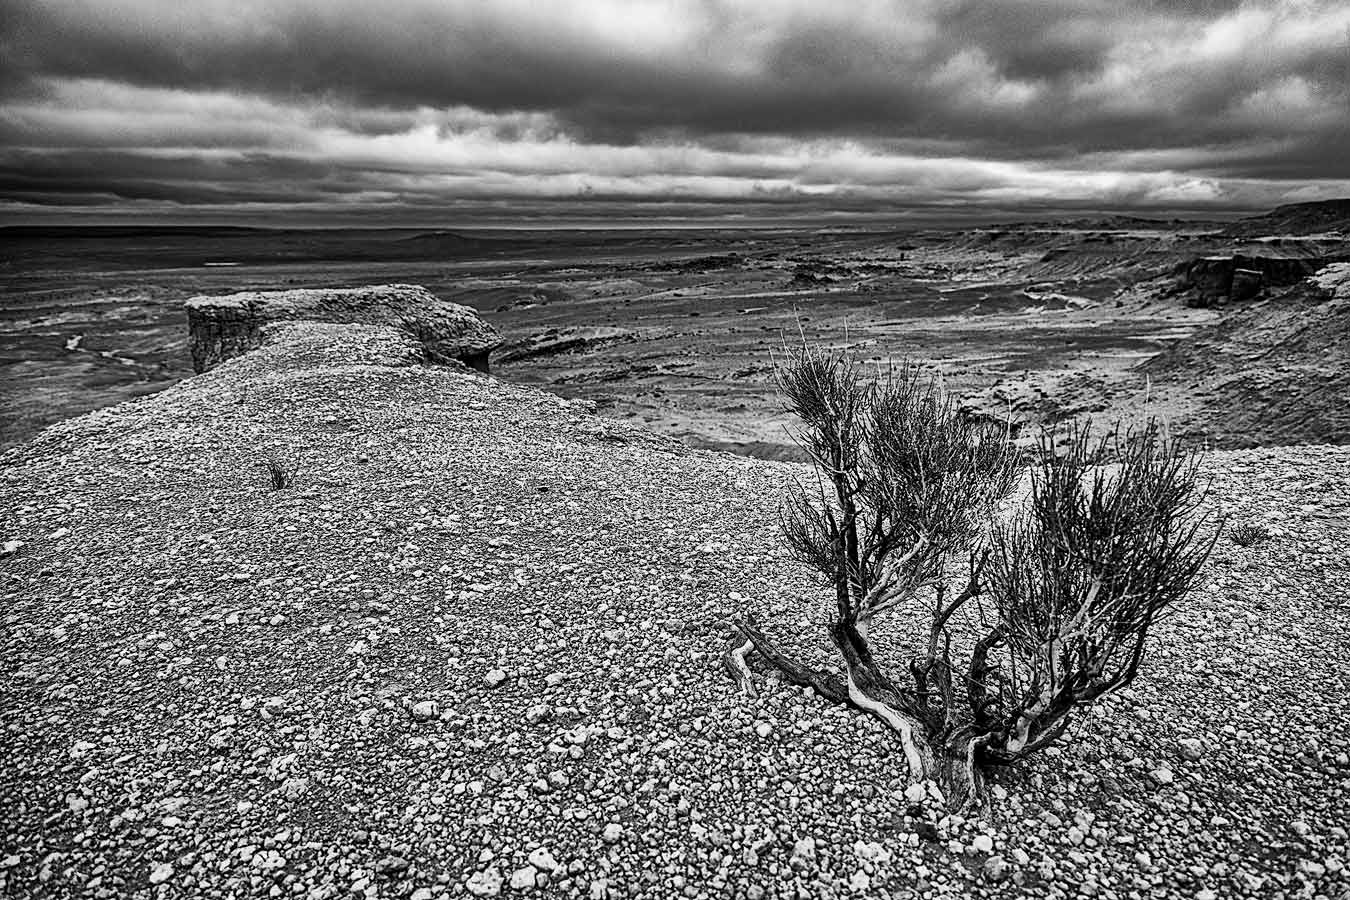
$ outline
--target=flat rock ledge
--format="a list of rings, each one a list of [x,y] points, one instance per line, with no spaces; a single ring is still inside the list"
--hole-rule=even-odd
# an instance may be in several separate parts
[[[264,292],[242,292],[219,296],[197,296],[186,301],[193,365],[198,374],[260,346],[268,337],[267,325],[278,322],[302,321],[393,326],[419,340],[425,360],[443,363],[455,360],[485,373],[489,370],[489,353],[503,342],[500,334],[469,307],[440,299],[419,285],[390,284],[340,289],[304,289]]]

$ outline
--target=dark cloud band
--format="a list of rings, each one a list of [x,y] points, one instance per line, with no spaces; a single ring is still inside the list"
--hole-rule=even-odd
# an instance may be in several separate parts
[[[1,188],[11,201],[84,189],[102,196],[165,196],[198,203],[370,194],[372,203],[500,195],[504,197],[791,197],[817,204],[872,196],[876,202],[1078,202],[1083,198],[1143,205],[1252,204],[1350,177],[1344,148],[1350,109],[1350,9],[1339,3],[1272,0],[1265,2],[900,2],[861,0],[855,3],[605,0],[552,3],[389,0],[378,9],[354,0],[198,0],[169,4],[148,0],[10,0],[0,11],[0,140],[10,150]],[[64,175],[44,176],[36,151],[59,152]],[[201,170],[180,178],[174,165]]]

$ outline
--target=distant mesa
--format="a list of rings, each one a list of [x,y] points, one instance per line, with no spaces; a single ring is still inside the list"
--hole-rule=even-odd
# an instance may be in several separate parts
[[[1337,233],[1350,234],[1350,199],[1334,199],[1281,206],[1268,213],[1239,220],[1224,230],[1225,235],[1248,238],[1267,236],[1305,236]]]
[[[1081,231],[1157,231],[1196,227],[1196,222],[1175,219],[1167,220],[1117,214],[1092,217],[1079,217],[1048,220],[1034,220],[974,229],[978,233],[989,233],[1002,234],[1010,231],[1019,233]],[[1218,228],[1217,223],[1206,223]]]
[[[414,248],[419,252],[452,253],[468,250],[497,250],[511,247],[520,241],[505,240],[469,235],[447,230],[435,230],[405,237],[399,243],[405,247]]]
[[[218,296],[196,296],[186,302],[190,346],[194,368],[199,374],[261,345],[266,339],[266,326],[276,322],[299,321],[348,324],[394,325],[422,343],[427,361],[443,363],[457,361],[483,372],[489,371],[489,353],[503,342],[501,336],[470,307],[440,299],[419,285],[392,284],[342,289],[305,289],[265,292],[244,292]]]

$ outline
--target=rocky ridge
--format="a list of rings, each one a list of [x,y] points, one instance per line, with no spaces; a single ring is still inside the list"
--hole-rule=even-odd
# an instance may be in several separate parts
[[[590,414],[584,406],[455,367],[425,367],[421,342],[390,326],[278,323],[261,347],[155,395],[60,423],[0,457],[2,644],[0,791],[6,798],[0,892],[17,897],[688,897],[1001,896],[1300,897],[1344,895],[1349,844],[1342,815],[1350,796],[1350,678],[1341,658],[1350,638],[1345,540],[1350,522],[1350,448],[1310,447],[1213,453],[1214,508],[1269,535],[1249,548],[1223,539],[1195,597],[1160,627],[1142,678],[1079,724],[1074,742],[1000,778],[987,819],[948,818],[905,799],[905,763],[879,725],[758,673],[760,697],[739,697],[717,666],[730,616],[753,611],[790,649],[827,664],[822,587],[786,556],[776,535],[776,499],[800,468],[700,451]],[[293,488],[268,488],[268,457],[294,471]],[[895,622],[878,634],[882,651],[896,652]]]
[[[470,307],[440,299],[418,285],[391,284],[365,287],[252,292],[193,297],[185,303],[188,318],[190,350],[195,370],[200,373],[259,346],[266,338],[268,328],[275,322],[307,321],[393,325],[420,341],[423,355],[432,362],[458,361],[484,372],[488,371],[490,352],[501,343],[501,336]]]
[[[1254,237],[1276,235],[1350,234],[1350,198],[1326,200],[1283,205],[1267,213],[1242,219],[1225,228],[1223,234],[1239,237]]]

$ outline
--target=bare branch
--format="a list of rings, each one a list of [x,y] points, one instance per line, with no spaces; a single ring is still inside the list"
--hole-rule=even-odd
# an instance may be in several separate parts
[[[1200,537],[1205,518],[1196,514],[1204,491],[1197,484],[1195,457],[1181,453],[1151,426],[1139,432],[1114,433],[1094,442],[1084,427],[1072,433],[1065,449],[1056,455],[1048,438],[1043,449],[1046,457],[1035,478],[1029,513],[1018,524],[997,533],[992,567],[993,597],[1006,631],[1006,642],[1015,670],[1025,673],[1028,687],[1021,697],[1001,696],[1006,713],[1000,740],[990,741],[990,754],[1014,760],[1048,744],[1045,735],[1062,733],[1061,719],[1129,682],[1136,676],[1149,629],[1165,610],[1189,591],[1215,540]]]

